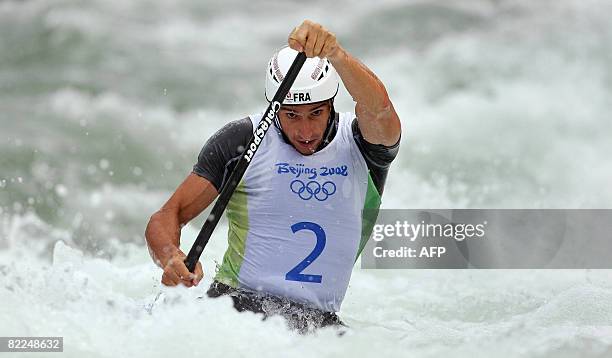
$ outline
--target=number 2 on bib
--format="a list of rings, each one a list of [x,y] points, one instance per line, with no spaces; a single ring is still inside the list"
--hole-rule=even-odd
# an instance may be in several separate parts
[[[316,237],[316,244],[313,250],[304,260],[299,263],[292,269],[286,273],[285,279],[292,281],[306,282],[321,283],[322,279],[321,275],[302,274],[301,272],[305,270],[322,252],[326,243],[326,234],[321,226],[312,222],[300,222],[291,226],[292,232],[295,233],[302,230],[308,230],[313,232]]]

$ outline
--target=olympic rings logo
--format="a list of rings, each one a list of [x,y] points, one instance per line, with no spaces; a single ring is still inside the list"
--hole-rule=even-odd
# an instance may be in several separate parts
[[[306,183],[298,179],[294,179],[290,184],[290,188],[293,193],[297,194],[300,199],[305,200],[309,200],[313,198],[319,201],[325,201],[329,196],[333,195],[336,191],[336,185],[331,181],[325,181],[322,185],[316,181],[313,180]]]

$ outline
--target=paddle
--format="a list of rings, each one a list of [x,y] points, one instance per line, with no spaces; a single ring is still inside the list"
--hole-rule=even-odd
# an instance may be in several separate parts
[[[231,197],[243,176],[261,143],[268,129],[273,125],[274,119],[306,59],[306,55],[301,51],[294,60],[262,118],[247,146],[244,153],[235,167],[221,191],[217,200],[211,212],[200,231],[184,262],[190,272],[193,272],[204,248],[207,244]]]

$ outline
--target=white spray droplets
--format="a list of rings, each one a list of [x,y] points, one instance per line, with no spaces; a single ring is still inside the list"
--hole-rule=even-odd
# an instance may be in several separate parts
[[[109,168],[110,164],[110,162],[106,159],[104,158],[99,161],[99,165],[100,169],[105,170]]]
[[[138,176],[137,177],[142,175],[143,174],[143,170],[139,167],[137,166],[133,168],[132,172],[134,176]]]
[[[66,197],[68,193],[68,191],[67,187],[62,184],[57,184],[55,187],[55,191],[58,196],[62,197]]]

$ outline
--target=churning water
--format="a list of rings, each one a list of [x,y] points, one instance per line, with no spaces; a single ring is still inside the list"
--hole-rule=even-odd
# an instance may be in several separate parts
[[[403,123],[402,148],[391,169],[382,205],[387,208],[611,208],[612,199],[612,120],[612,41],[611,2],[594,0],[490,1],[312,1],[258,2],[177,0],[172,2],[101,0],[0,1],[0,336],[64,336],[65,357],[149,356],[368,356],[469,357],[604,357],[612,355],[612,272],[605,270],[540,271],[418,270],[355,270],[340,316],[352,327],[341,339],[332,328],[304,337],[288,330],[281,318],[261,321],[258,315],[234,312],[229,299],[200,299],[224,250],[226,225],[220,224],[202,258],[207,277],[197,289],[160,288],[161,271],[153,265],[143,244],[143,232],[150,214],[160,207],[190,170],[204,141],[226,122],[264,109],[263,80],[266,61],[272,52],[283,45],[290,30],[308,17],[335,31],[342,45],[372,68],[385,83]],[[183,230],[183,248],[187,251],[202,221],[201,217]],[[341,111],[353,110],[350,98],[344,90],[336,104]],[[154,301],[161,289],[166,299]]]

